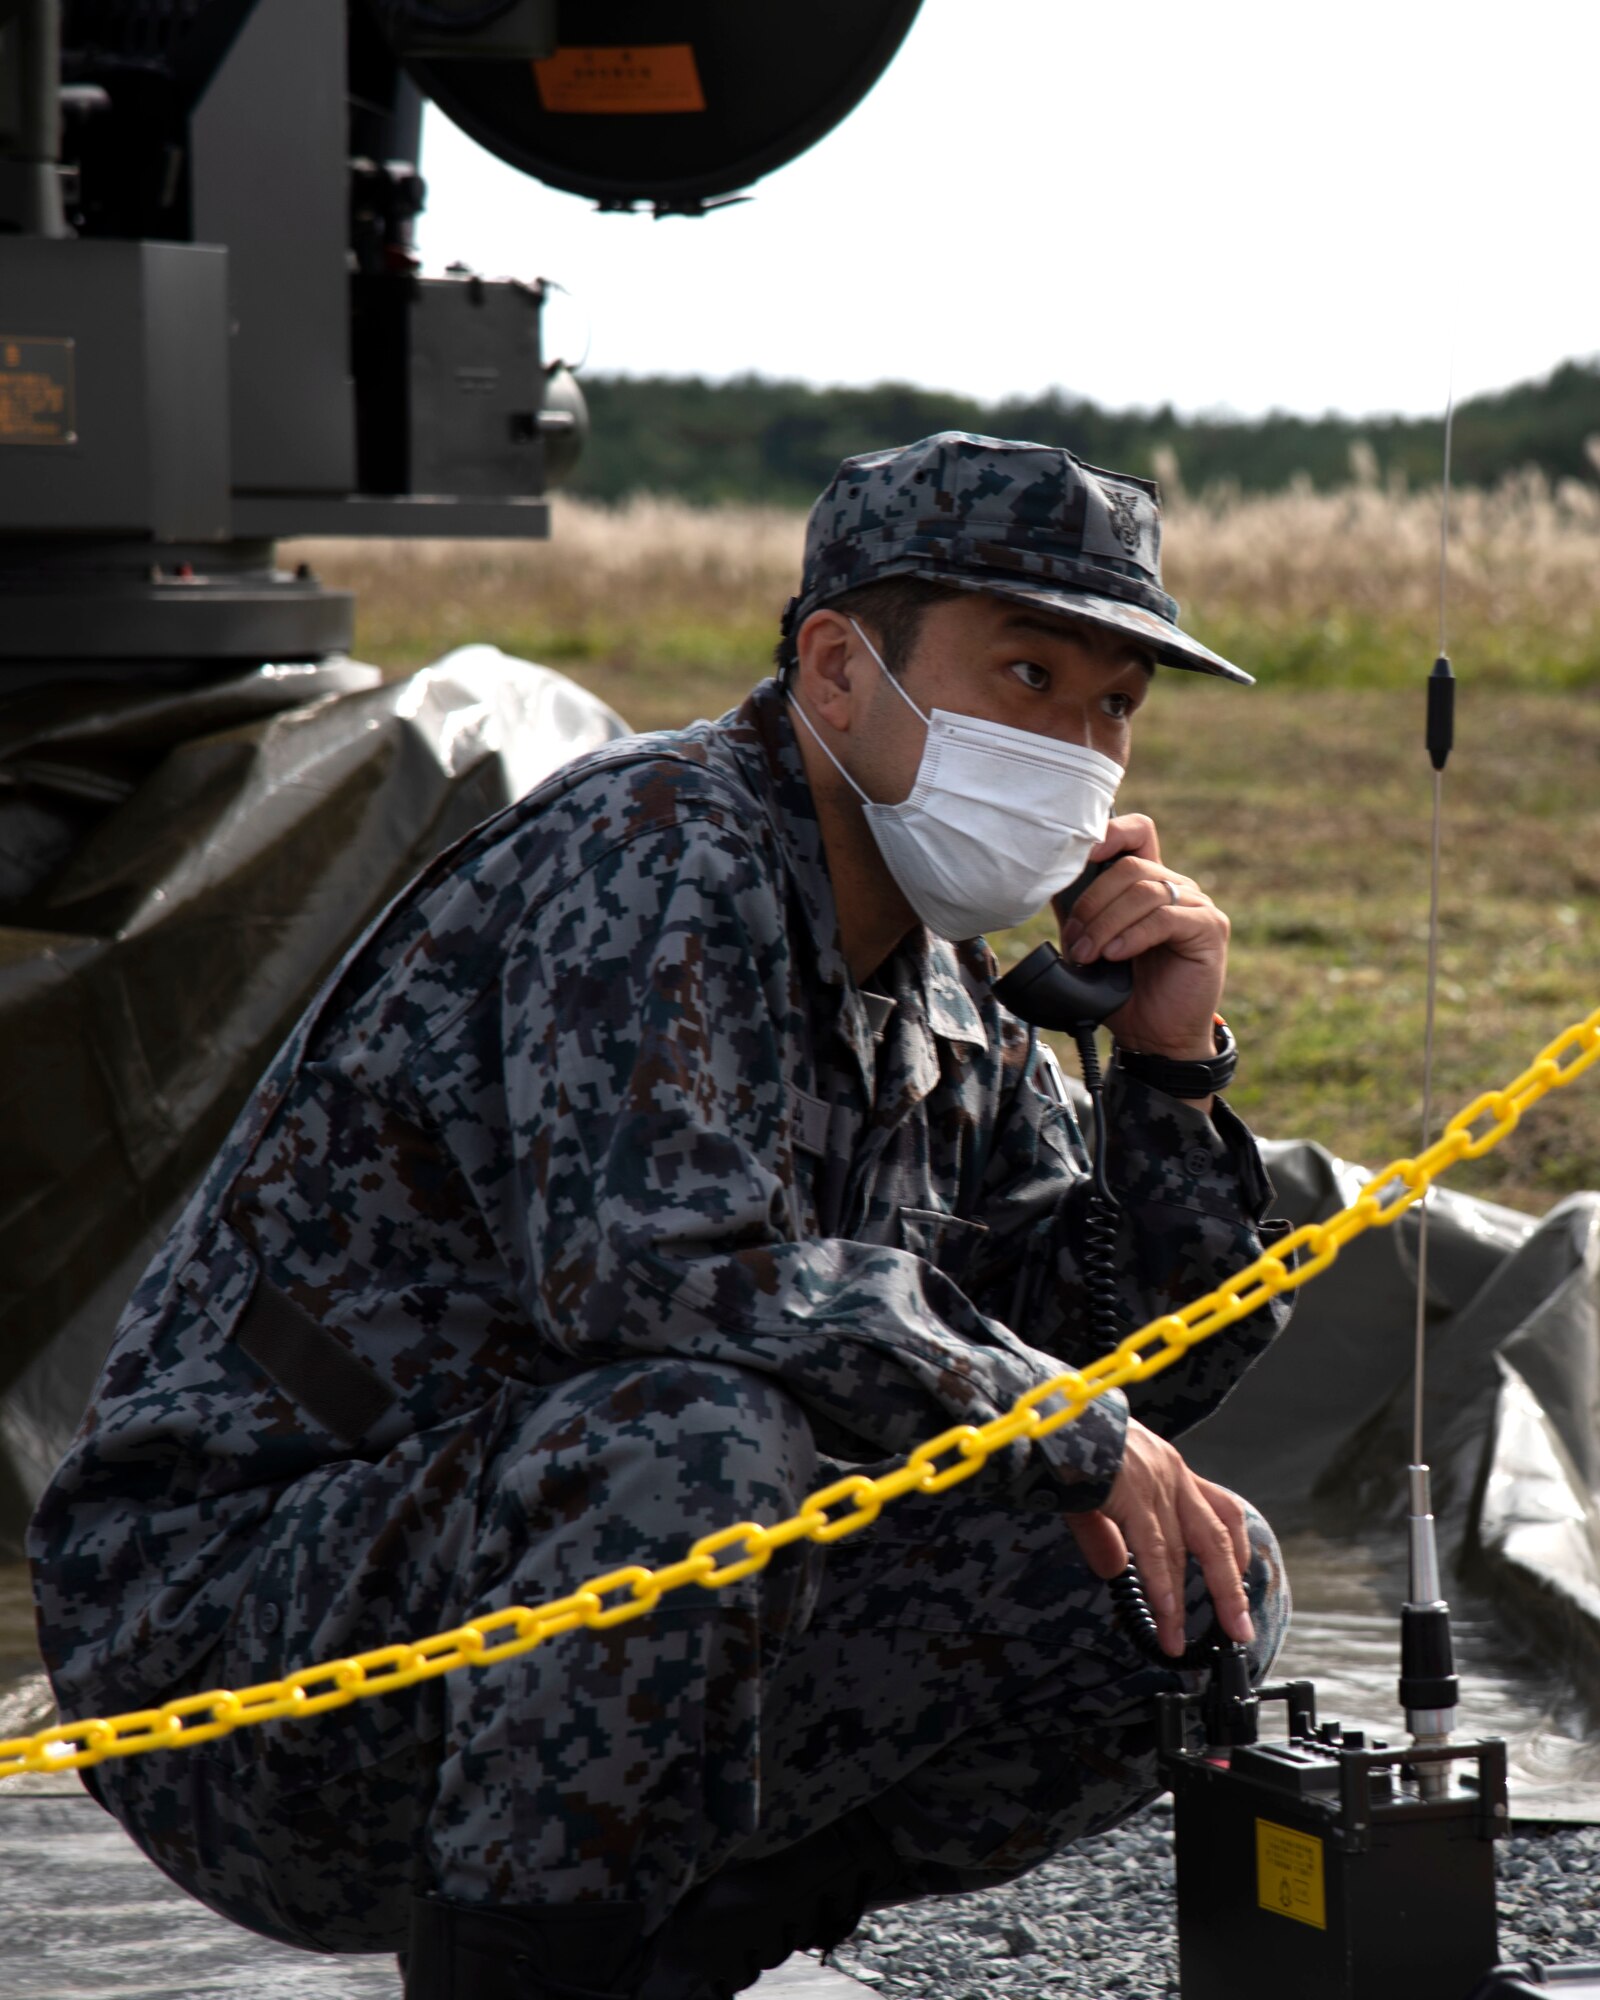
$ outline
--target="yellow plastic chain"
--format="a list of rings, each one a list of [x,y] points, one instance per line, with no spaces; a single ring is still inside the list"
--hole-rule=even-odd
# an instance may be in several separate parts
[[[1159,1373],[1198,1343],[1325,1270],[1348,1242],[1373,1227],[1388,1226],[1450,1166],[1485,1155],[1515,1128],[1523,1111],[1553,1089],[1566,1086],[1600,1057],[1599,1008],[1553,1041],[1506,1089],[1485,1093],[1451,1119],[1440,1139],[1419,1156],[1394,1162],[1368,1184],[1359,1199],[1325,1222],[1304,1225],[1221,1288],[1145,1326],[1081,1372],[1068,1370],[1025,1394],[1008,1412],[980,1426],[959,1425],[922,1445],[899,1467],[882,1476],[851,1475],[811,1495],[795,1516],[771,1526],[742,1521],[698,1540],[681,1560],[658,1570],[634,1565],[597,1578],[566,1597],[536,1607],[512,1606],[451,1631],[299,1670],[282,1679],[236,1691],[214,1690],[116,1717],[65,1723],[31,1736],[0,1741],[0,1776],[79,1769],[111,1759],[206,1742],[253,1723],[314,1715],[470,1666],[484,1666],[518,1655],[576,1627],[603,1630],[645,1616],[665,1594],[691,1584],[714,1590],[762,1569],[775,1551],[801,1539],[830,1544],[871,1524],[886,1503],[910,1492],[941,1492],[976,1474],[993,1453],[1062,1428],[1109,1389]]]

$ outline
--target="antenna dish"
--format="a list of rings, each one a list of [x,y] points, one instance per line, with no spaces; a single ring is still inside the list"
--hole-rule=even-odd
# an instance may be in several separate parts
[[[840,122],[870,90],[904,40],[921,0],[674,0],[592,0],[559,9],[559,36],[551,53],[529,61],[396,52],[424,93],[470,136],[507,163],[552,186],[621,210],[644,204],[659,213],[697,213],[794,159]]]

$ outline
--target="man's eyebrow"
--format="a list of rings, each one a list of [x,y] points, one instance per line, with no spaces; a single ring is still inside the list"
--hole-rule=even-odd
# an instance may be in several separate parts
[[[1068,616],[1055,617],[1019,610],[1007,612],[1003,621],[1006,631],[1030,631],[1058,639],[1071,635],[1075,621]],[[1154,677],[1155,661],[1142,641],[1130,637],[1119,650],[1124,663],[1142,667],[1148,675]],[[1110,632],[1108,627],[1094,626],[1095,631]]]

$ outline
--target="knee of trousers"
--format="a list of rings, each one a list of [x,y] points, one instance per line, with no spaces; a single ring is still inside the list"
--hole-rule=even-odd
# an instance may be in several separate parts
[[[750,1370],[676,1357],[607,1364],[550,1390],[509,1428],[490,1473],[495,1496],[487,1515],[526,1545],[561,1551],[563,1561],[591,1561],[612,1567],[670,1562],[686,1553],[689,1540],[742,1520],[772,1522],[794,1512],[816,1479],[816,1447],[803,1409],[778,1384]]]
[[[1292,1596],[1280,1547],[1270,1524],[1248,1501],[1244,1501],[1250,1556],[1244,1579],[1256,1636],[1248,1649],[1252,1685],[1258,1685],[1268,1676],[1287,1636],[1292,1612]]]

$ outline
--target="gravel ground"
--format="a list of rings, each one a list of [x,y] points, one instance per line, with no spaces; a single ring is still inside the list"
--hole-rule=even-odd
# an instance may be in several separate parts
[[[1171,1804],[1165,1798],[1122,1828],[1090,1840],[1008,1888],[877,1913],[831,1959],[841,1970],[899,2000],[1033,2000],[1038,1996],[1159,2000],[1178,1995]],[[1595,1891],[1600,1862],[1600,1828],[1564,1828],[1516,1832],[1496,1846],[1501,1955],[1504,1962],[1600,1960],[1600,1910]]]
[[[0,1993],[9,2000],[200,2000],[203,1995],[247,1995],[253,2000],[400,2000],[392,1959],[322,1957],[269,1943],[218,1918],[169,1883],[81,1792],[33,1795],[10,1789],[34,1781],[10,1779],[0,1796]],[[1002,1890],[880,1913],[832,1956],[837,1968],[891,2000],[1165,2000],[1177,1994],[1170,1804],[1163,1800],[1138,1819]],[[1565,1828],[1518,1833],[1497,1845],[1502,1958],[1513,1963],[1600,1960],[1600,1915],[1593,1889],[1600,1863],[1600,1828]],[[798,1979],[805,1962],[794,1958],[786,1969]]]

